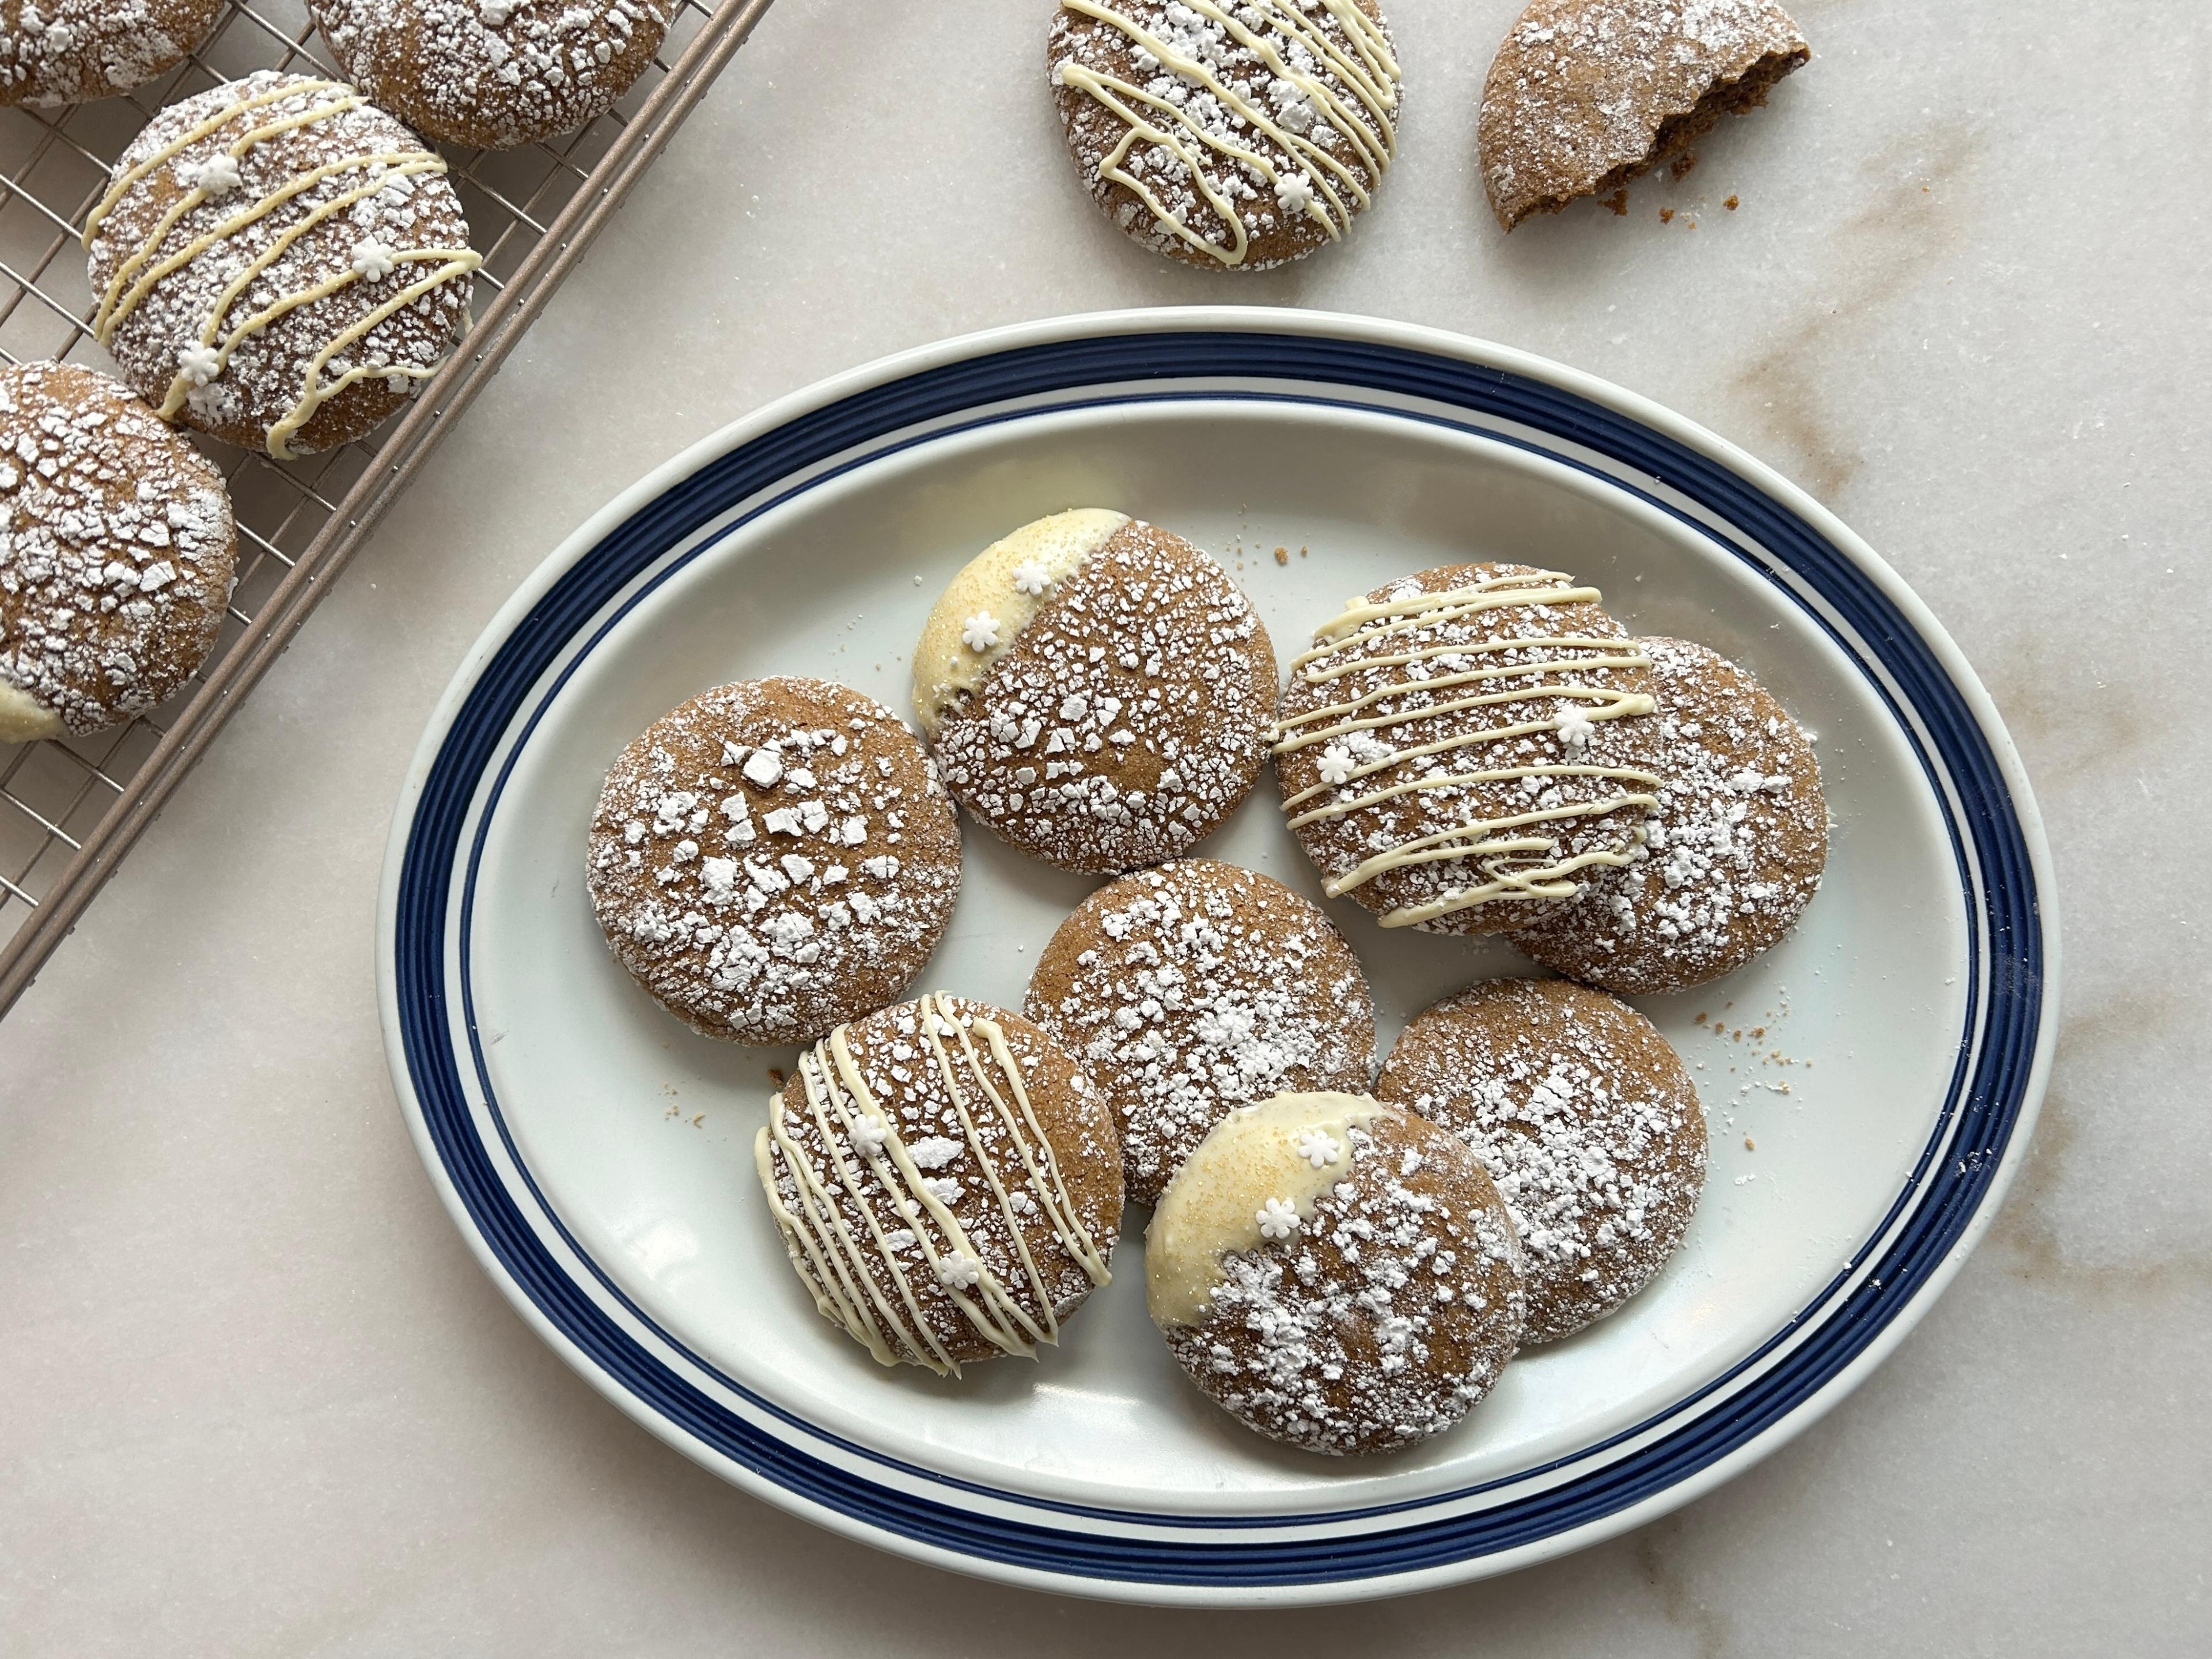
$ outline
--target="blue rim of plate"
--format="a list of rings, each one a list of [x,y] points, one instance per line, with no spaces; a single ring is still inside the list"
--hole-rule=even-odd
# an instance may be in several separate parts
[[[807,1506],[962,1562],[1069,1580],[1236,1592],[1398,1578],[1540,1547],[1664,1496],[1784,1425],[1869,1351],[1929,1286],[1975,1225],[2033,1097],[2051,953],[2024,801],[1968,698],[1924,634],[1867,568],[1795,507],[1726,465],[1620,410],[1514,368],[1381,342],[1244,326],[1108,333],[1014,346],[921,368],[814,407],[705,460],[575,556],[483,663],[424,768],[388,893],[387,1006],[421,1133],[468,1226],[520,1295],[632,1409]],[[1970,929],[1968,1015],[1950,1091],[1917,1166],[1869,1246],[1758,1352],[1697,1393],[1601,1444],[1486,1485],[1369,1509],[1265,1516],[1176,1516],[1054,1502],[921,1468],[837,1437],[750,1392],[663,1331],[597,1267],[543,1197],[507,1130],[479,1054],[469,1067],[538,1220],[502,1178],[476,1121],[453,1039],[452,1007],[468,1008],[468,914],[483,831],[515,753],[588,644],[673,571],[791,495],[908,444],[941,439],[963,415],[1031,399],[999,421],[1088,404],[1225,396],[1318,403],[1438,422],[1540,453],[1626,490],[1694,528],[1784,589],[1869,674],[1916,750],[1948,820]],[[548,1227],[631,1319],[754,1409],[750,1418],[702,1389],[635,1338],[558,1260],[540,1230]],[[608,606],[672,550],[748,502],[611,612]],[[1467,1501],[1587,1463],[1595,1467],[1487,1507]],[[833,1462],[776,1434],[760,1417],[845,1455]],[[1424,410],[1358,400],[1360,392],[1416,400]],[[1731,1388],[1723,1408],[1666,1425]],[[1744,539],[1722,535],[1679,503],[1688,503]],[[457,868],[464,876],[459,917],[450,915]]]

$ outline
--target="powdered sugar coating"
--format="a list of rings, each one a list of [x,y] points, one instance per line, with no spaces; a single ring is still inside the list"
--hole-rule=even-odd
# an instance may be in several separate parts
[[[1211,860],[1186,860],[1126,876],[1094,893],[1054,934],[1032,978],[1024,1012],[1082,1060],[1116,1115],[1130,1200],[1151,1205],[1208,1131],[1234,1107],[1285,1092],[1365,1091],[1376,1061],[1373,998],[1358,960],[1324,914],[1297,893],[1266,876]]]
[[[0,721],[0,736],[15,738],[100,731],[154,708],[175,692],[213,650],[234,576],[235,532],[228,495],[218,470],[123,386],[77,366],[39,362],[0,368],[0,683],[17,688],[52,719],[45,730],[9,730]]]
[[[343,72],[404,121],[432,137],[481,148],[512,149],[573,131],[606,112],[642,74],[665,37],[671,10],[668,0],[309,0],[309,8]]]
[[[1555,211],[1573,198],[1611,189],[1678,152],[1725,113],[1763,104],[1771,85],[1810,58],[1798,27],[1774,0],[1532,0],[1503,42],[1486,79],[1478,129],[1484,180],[1494,213],[1507,231],[1534,213]]]
[[[1521,949],[1559,972],[1630,994],[1653,994],[1689,988],[1735,971],[1788,937],[1820,887],[1827,848],[1827,816],[1816,755],[1804,732],[1751,674],[1704,647],[1679,640],[1656,637],[1640,642],[1652,659],[1665,784],[1630,864],[1595,873],[1579,899],[1511,935]]]
[[[1097,1285],[1119,1234],[1122,1199],[1113,1120],[1075,1061],[1044,1033],[1020,1017],[972,1000],[939,996],[886,1008],[840,1029],[823,1048],[842,1049],[841,1057],[811,1054],[775,1100],[757,1154],[769,1204],[781,1216],[788,1255],[827,1317],[838,1303],[866,1309],[878,1330],[903,1328],[920,1341],[916,1351],[885,1348],[893,1358],[948,1370],[1006,1352],[958,1304],[954,1294],[993,1281],[1020,1311],[1005,1315],[1012,1329],[1034,1328],[1048,1340]],[[868,1281],[850,1283],[805,1248],[806,1226],[796,1224],[811,1195],[818,1224],[854,1242],[842,1266]],[[960,1231],[957,1238],[882,1152],[894,1135]],[[998,1072],[981,1021],[996,1028],[1020,1076],[1020,1097]],[[838,1061],[845,1059],[886,1127],[876,1133]],[[1045,1206],[1061,1192],[1072,1201],[1059,1226]],[[933,1017],[958,1026],[955,1032],[924,1029]],[[807,1165],[805,1196],[794,1159]]]
[[[1509,884],[1539,869],[1572,868],[1555,886],[1568,898],[1599,862],[1625,856],[1638,831],[1659,744],[1649,713],[1613,714],[1647,704],[1651,677],[1622,627],[1591,598],[1503,605],[1464,614],[1442,602],[1316,641],[1316,662],[1293,667],[1281,704],[1275,771],[1296,836],[1330,886],[1388,919],[1410,912],[1426,930],[1465,934],[1503,931],[1551,908],[1553,899],[1497,896],[1459,909],[1470,895]],[[1425,605],[1425,596],[1510,597],[1524,580],[1531,593],[1595,593],[1528,565],[1487,563],[1437,567],[1376,588],[1348,611]],[[1600,717],[1571,730],[1577,697],[1589,698]],[[1455,848],[1496,847],[1503,840],[1523,845],[1455,854]]]
[[[1480,984],[1427,1010],[1409,1024],[1385,1063],[1376,1093],[1459,1134],[1491,1174],[1518,1228],[1528,1280],[1528,1343],[1559,1340],[1612,1312],[1647,1285],[1677,1249],[1700,1201],[1708,1163],[1705,1123],[1692,1081],[1676,1054],[1645,1017],[1607,994],[1565,981],[1500,980]]]
[[[1339,240],[1373,195],[1393,155],[1401,80],[1388,29],[1372,0],[1089,0],[1059,6],[1047,42],[1049,75],[1066,140],[1085,185],[1118,227],[1151,250],[1208,268],[1267,270]]]
[[[406,129],[340,83],[264,71],[168,106],[149,125],[117,164],[117,185],[88,237],[90,283],[105,304],[99,331],[125,378],[157,410],[235,444],[304,455],[359,438],[403,406],[449,352],[465,321],[474,264],[466,222],[441,160]],[[356,266],[364,242],[374,242],[396,259],[382,278],[368,280]],[[417,283],[432,284],[416,299],[397,303]]]
[[[587,880],[596,913],[615,955],[646,989],[702,1033],[761,1045],[805,1041],[894,999],[925,965],[951,916],[960,881],[960,836],[951,805],[912,732],[884,706],[844,686],[811,678],[769,678],[719,686],[664,716],[623,750],[611,770],[591,825]]]
[[[934,750],[952,794],[1011,845],[1063,869],[1118,872],[1161,862],[1189,851],[1248,797],[1266,756],[1266,731],[1274,707],[1275,671],[1272,646],[1250,603],[1217,562],[1178,537],[1135,520],[1121,527],[1074,574],[1060,581],[970,695],[941,715]]]
[[[1221,1277],[1199,1324],[1170,1326],[1163,1332],[1178,1362],[1206,1393],[1257,1432],[1313,1452],[1338,1455],[1401,1450],[1455,1425],[1484,1397],[1516,1349],[1526,1310],[1519,1249],[1510,1216],[1481,1165],[1455,1137],[1422,1119],[1389,1106],[1347,1133],[1344,1173],[1294,1232],[1221,1257]]]
[[[121,94],[167,72],[205,42],[224,9],[224,0],[0,0],[0,103],[54,106],[80,103]]]

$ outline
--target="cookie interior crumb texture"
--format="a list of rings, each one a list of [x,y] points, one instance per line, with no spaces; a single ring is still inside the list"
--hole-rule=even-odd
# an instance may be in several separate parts
[[[933,726],[934,750],[951,792],[992,831],[1021,851],[1064,869],[1115,873],[1158,863],[1188,852],[1247,798],[1264,763],[1276,691],[1273,650],[1251,604],[1217,562],[1170,532],[1102,509],[1082,509],[1040,521],[995,544],[958,574],[927,623],[914,663],[919,716]]]
[[[74,365],[39,362],[0,367],[0,741],[18,742],[105,730],[153,708],[179,690],[214,650],[234,576],[235,532],[230,500],[219,470],[127,388],[105,376]]]
[[[1148,1307],[1179,1363],[1205,1392],[1258,1433],[1310,1451],[1338,1455],[1401,1450],[1455,1425],[1486,1393],[1516,1349],[1526,1310],[1520,1254],[1510,1215],[1481,1165],[1457,1139],[1432,1123],[1362,1094],[1285,1095],[1231,1113],[1198,1146],[1164,1195],[1147,1232]]]
[[[912,1364],[945,1375],[998,1355],[1033,1357],[1094,1288],[1107,1284],[1123,1202],[1112,1118],[1074,1060],[1028,1020],[983,1003],[933,994],[839,1027],[811,1049],[775,1099],[754,1146],[757,1174],[792,1261],[823,1316],[842,1328],[882,1364]]]
[[[649,66],[668,27],[673,0],[309,0],[309,9],[343,71],[392,112],[432,137],[478,148],[509,149],[574,131],[610,109]]]
[[[708,690],[656,721],[615,761],[590,825],[587,877],[594,911],[617,957],[646,990],[701,1033],[760,1045],[812,1040],[831,1026],[892,1001],[923,968],[950,920],[961,878],[959,830],[951,805],[916,738],[894,714],[859,692],[827,681],[792,678],[741,682]]]
[[[1173,258],[1212,269],[1265,270],[1342,240],[1372,198],[1395,155],[1401,75],[1389,32],[1374,0],[1060,0],[1047,43],[1049,76],[1063,130],[1084,183],[1115,225],[1143,246]]]
[[[1558,211],[1575,198],[1607,192],[1680,154],[1724,116],[1763,105],[1774,84],[1810,59],[1810,50],[1793,19],[1771,0],[1534,0],[1510,29],[1488,72],[1479,121],[1480,161],[1487,195],[1498,222],[1508,231],[1533,214]]]
[[[1562,574],[1516,564],[1466,564],[1420,572],[1352,599],[1292,665],[1273,750],[1285,817],[1334,897],[1348,895],[1378,915],[1382,925],[1461,933],[1501,932],[1575,896],[1595,870],[1626,861],[1660,782],[1649,659],[1600,605],[1600,592]]]
[[[1096,892],[1060,926],[1038,960],[1024,1012],[1079,1057],[1116,1115],[1130,1200],[1151,1205],[1208,1131],[1234,1108],[1279,1093],[1367,1089],[1376,1058],[1374,1002],[1358,960],[1324,914],[1299,894],[1264,875],[1210,860],[1185,860],[1125,876]]]
[[[478,258],[443,159],[352,88],[333,81],[261,72],[171,106],[155,118],[123,155],[110,189],[88,221],[88,278],[99,303],[93,327],[131,385],[164,416],[279,459],[321,452],[363,435],[409,402],[417,385],[435,373],[464,328]]]
[[[1647,1285],[1679,1248],[1700,1200],[1707,1169],[1706,1131],[1695,1087],[1680,1057],[1646,1018],[1610,995],[1569,981],[1510,979],[1481,983],[1417,1015],[1395,1045],[1376,1085],[1377,1096],[1428,1118],[1461,1137],[1485,1165],[1516,1220],[1528,1284],[1527,1342],[1559,1340],[1613,1311]]]
[[[1629,863],[1593,873],[1582,897],[1512,933],[1515,945],[1559,972],[1630,994],[1656,994],[1690,988],[1735,971],[1781,942],[1793,931],[1820,887],[1827,850],[1827,814],[1817,756],[1807,734],[1753,676],[1703,646],[1660,636],[1640,642],[1652,661],[1664,784]]]

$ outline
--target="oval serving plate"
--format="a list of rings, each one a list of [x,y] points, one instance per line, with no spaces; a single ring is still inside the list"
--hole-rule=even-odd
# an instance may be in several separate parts
[[[2053,1042],[2057,945],[2047,853],[2018,758],[1979,684],[1923,605],[1841,524],[1763,465],[1668,411],[1555,364],[1455,336],[1324,313],[1210,308],[1081,317],[988,333],[889,360],[799,393],[692,449],[614,502],[552,556],[492,623],[447,692],[411,768],[389,848],[380,919],[380,995],[395,1086],[423,1160],[459,1227],[521,1314],[598,1389],[669,1443],[749,1491],[849,1535],[933,1563],[1040,1588],[1163,1603],[1294,1603],[1401,1593],[1501,1571],[1599,1540],[1685,1503],[1774,1449],[1850,1391],[1925,1310],[1984,1230],[2026,1146]],[[780,1054],[698,1038],[651,1004],[609,957],[582,890],[584,832],[606,764],[652,718],[711,684],[771,672],[824,675],[907,710],[908,653],[942,584],[975,551],[1020,522],[1070,505],[1111,505],[1176,529],[1224,560],[1287,652],[1352,593],[1426,565],[1520,558],[1592,580],[1632,629],[1692,636],[1747,664],[1817,733],[1836,830],[1826,884],[1796,936],[1747,970],[1702,992],[1643,1003],[1692,1064],[1712,1127],[1712,1178],[1687,1245],[1657,1284],[1610,1321],[1517,1360],[1467,1424],[1400,1457],[1340,1463],[1271,1446],[1217,1412],[1182,1380],[1145,1317],[1139,1212],[1121,1243],[1118,1273],[1036,1365],[1000,1361],[954,1382],[882,1369],[815,1312],[789,1267],[752,1176],[750,1146]],[[921,988],[1018,1004],[1035,953],[1092,883],[1022,860],[970,823],[960,908]],[[1413,1011],[1478,976],[1533,970],[1503,945],[1382,930],[1346,902],[1331,907],[1375,981],[1385,1043]],[[1318,890],[1266,787],[1203,851]]]

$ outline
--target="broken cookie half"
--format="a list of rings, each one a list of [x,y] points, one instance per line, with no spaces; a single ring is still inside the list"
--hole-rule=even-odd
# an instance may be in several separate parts
[[[1811,58],[1810,50],[1793,20],[1771,0],[1532,0],[1502,44],[1486,79],[1479,125],[1480,160],[1490,204],[1506,231],[1534,213],[1557,211],[1575,198],[1610,191],[1678,154],[1724,116],[1763,105],[1772,85]]]

